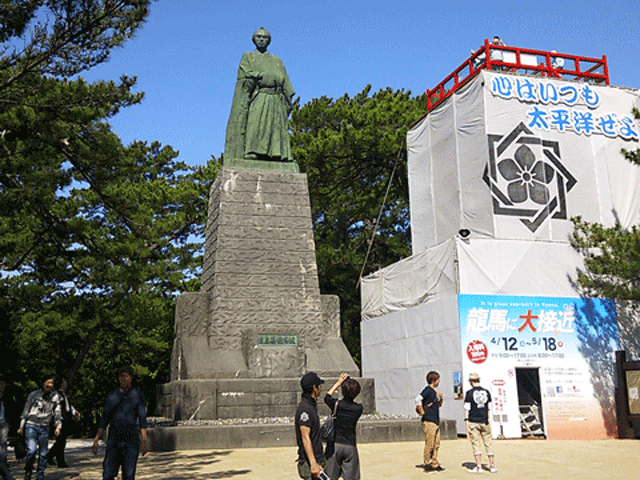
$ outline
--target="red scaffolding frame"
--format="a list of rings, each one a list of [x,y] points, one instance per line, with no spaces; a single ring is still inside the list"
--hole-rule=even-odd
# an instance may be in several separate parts
[[[583,81],[591,83],[603,83],[609,86],[609,75],[606,54],[599,58],[594,58],[494,44],[485,39],[484,45],[434,88],[427,90],[427,106],[429,111],[446,99],[483,69],[495,70],[514,73],[524,73],[549,77]]]

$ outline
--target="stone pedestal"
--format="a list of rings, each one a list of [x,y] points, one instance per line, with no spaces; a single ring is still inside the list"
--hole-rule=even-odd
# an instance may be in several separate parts
[[[242,382],[243,379],[266,379],[262,393],[280,395],[273,405],[295,405],[299,391],[290,385],[308,371],[315,371],[321,376],[336,377],[344,371],[357,378],[359,372],[340,337],[339,299],[335,296],[320,295],[306,174],[261,170],[253,168],[223,168],[211,189],[201,292],[180,295],[176,305],[175,336],[172,360],[171,384],[162,388],[159,404],[167,404],[168,390],[172,398],[171,416],[190,417],[198,407],[197,418],[221,418],[219,407],[204,406],[209,398],[217,397],[215,404],[220,406],[219,379],[225,379],[226,394],[239,398],[256,393],[257,384]],[[227,383],[231,380],[238,382],[235,386]]]

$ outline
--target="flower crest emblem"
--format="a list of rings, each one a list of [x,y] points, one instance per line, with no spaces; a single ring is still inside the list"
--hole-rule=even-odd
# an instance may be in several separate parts
[[[535,155],[531,149],[526,145],[520,145],[516,151],[513,159],[509,158],[503,160],[498,163],[498,169],[503,178],[509,181],[507,192],[509,199],[514,203],[522,203],[529,199],[540,205],[544,205],[548,203],[550,196],[549,190],[546,186],[553,180],[555,171],[553,167],[547,163],[536,159]]]
[[[547,219],[568,220],[566,197],[578,181],[562,162],[559,142],[537,136],[521,122],[511,131],[505,134],[489,134],[489,161],[486,166],[482,177],[491,192],[494,215],[516,217],[531,232],[535,232]]]

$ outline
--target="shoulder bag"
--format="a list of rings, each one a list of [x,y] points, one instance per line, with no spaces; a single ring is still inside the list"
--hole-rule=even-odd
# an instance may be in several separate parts
[[[321,428],[321,437],[323,441],[330,443],[335,442],[336,434],[335,422],[336,416],[338,409],[339,400],[338,399],[334,405],[334,408],[332,413],[323,424]]]

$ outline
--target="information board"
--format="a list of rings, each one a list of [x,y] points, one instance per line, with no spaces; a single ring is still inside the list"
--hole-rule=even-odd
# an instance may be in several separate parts
[[[613,373],[614,353],[618,346],[618,330],[614,302],[602,299],[585,299],[579,298],[459,295],[458,299],[464,379],[472,372],[480,374],[483,385],[499,395],[494,405],[507,437],[521,437],[520,406],[528,403],[519,398],[516,368],[533,368],[539,371],[542,411],[546,434],[550,438],[607,438],[615,432],[615,421],[604,414],[613,404]]]

